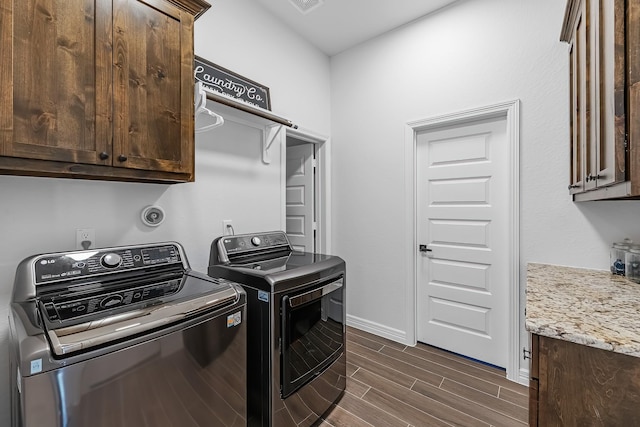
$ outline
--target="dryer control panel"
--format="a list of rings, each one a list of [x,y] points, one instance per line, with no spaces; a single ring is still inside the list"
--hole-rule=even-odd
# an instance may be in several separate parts
[[[286,248],[291,250],[287,236],[284,232],[271,232],[269,233],[225,236],[220,241],[222,242],[223,248],[226,254],[231,254],[247,252],[252,252],[277,248]]]

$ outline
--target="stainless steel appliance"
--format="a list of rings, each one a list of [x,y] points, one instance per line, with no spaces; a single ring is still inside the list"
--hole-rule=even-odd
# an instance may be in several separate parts
[[[11,347],[10,352],[12,420],[14,426],[38,427],[113,426],[246,426],[246,353],[245,294],[241,287],[229,280],[212,278],[191,270],[183,249],[177,242],[36,255],[23,260],[17,268],[11,303],[10,321]]]
[[[344,392],[346,381],[345,324],[345,263],[340,257],[312,253],[294,252],[284,232],[269,232],[247,235],[222,236],[212,242],[208,272],[210,276],[224,278],[240,283],[247,292],[247,317],[248,329],[247,342],[248,426],[263,426],[283,427],[314,424]]]

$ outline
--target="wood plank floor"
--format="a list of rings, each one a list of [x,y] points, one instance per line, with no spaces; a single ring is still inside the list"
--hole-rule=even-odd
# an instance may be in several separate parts
[[[347,386],[344,396],[319,423],[319,427],[398,426],[411,427],[436,426],[526,426],[528,418],[528,388],[507,380],[504,371],[469,360],[436,348],[421,344],[415,347],[410,347],[352,328],[347,328]]]

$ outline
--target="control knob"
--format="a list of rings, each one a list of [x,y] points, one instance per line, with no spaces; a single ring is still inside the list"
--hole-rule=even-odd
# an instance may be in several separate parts
[[[119,266],[121,264],[122,260],[121,256],[115,253],[108,253],[101,258],[101,263],[103,267],[108,268],[115,268]]]
[[[255,236],[251,238],[251,243],[255,246],[259,246],[261,243],[261,239],[259,237]]]

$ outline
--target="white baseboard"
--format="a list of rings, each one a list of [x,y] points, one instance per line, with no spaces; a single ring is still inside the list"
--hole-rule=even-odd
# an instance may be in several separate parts
[[[413,343],[409,343],[408,341],[406,332],[373,322],[350,315],[347,315],[347,325],[388,339],[406,345],[414,345]]]
[[[520,368],[518,381],[517,382],[523,385],[528,387],[529,385],[530,378],[530,374],[529,370],[524,368]]]

